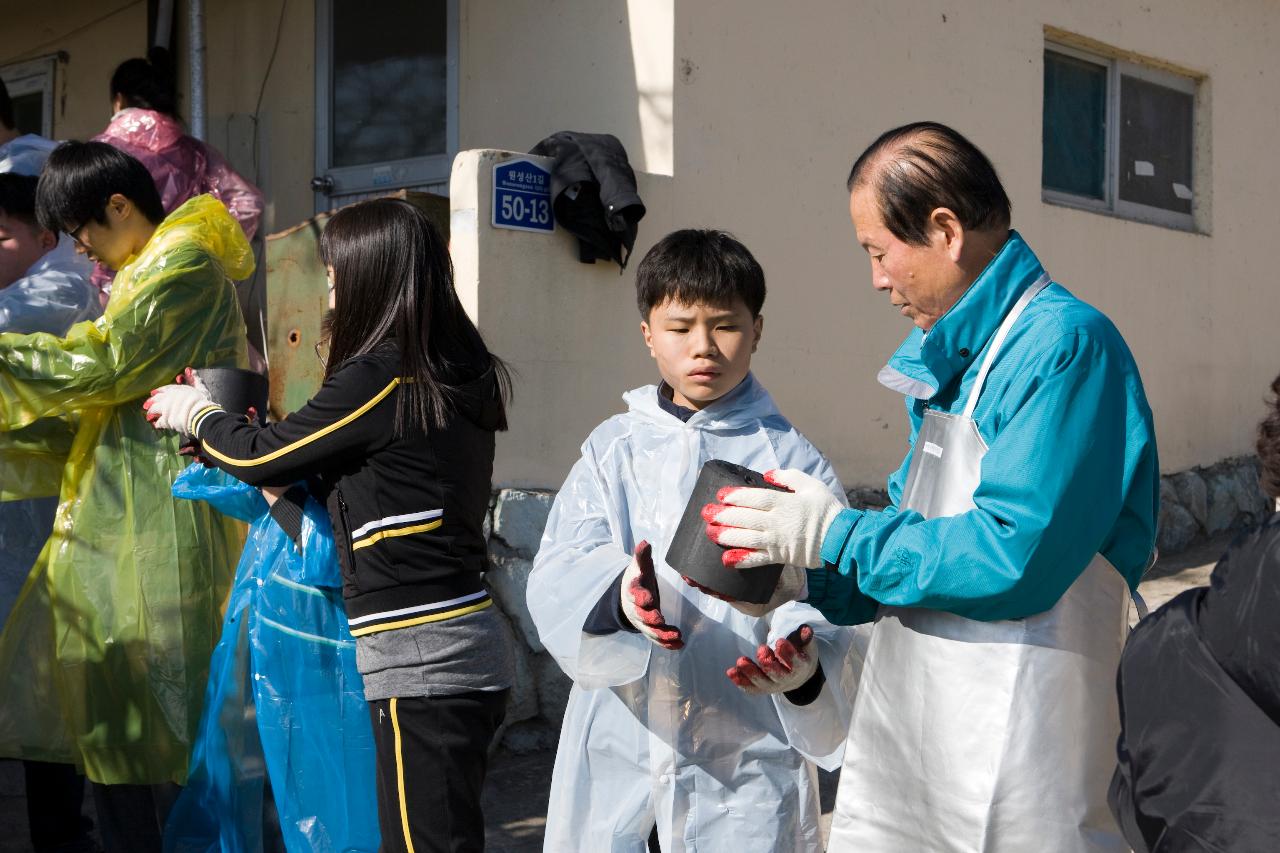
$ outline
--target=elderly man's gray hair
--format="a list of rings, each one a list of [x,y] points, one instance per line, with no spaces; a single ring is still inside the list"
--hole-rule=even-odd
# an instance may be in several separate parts
[[[1011,203],[990,160],[971,142],[954,129],[935,122],[917,122],[890,130],[883,134],[858,157],[849,174],[847,185],[850,192],[868,185],[874,190],[885,227],[897,238],[911,245],[926,245],[928,218],[934,209],[949,208],[965,228],[974,230],[1007,229],[1011,221]]]

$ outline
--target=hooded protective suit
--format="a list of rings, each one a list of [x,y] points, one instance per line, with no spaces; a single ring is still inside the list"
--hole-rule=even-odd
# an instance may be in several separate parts
[[[62,336],[75,323],[93,319],[101,314],[95,291],[89,283],[91,263],[75,253],[73,240],[61,234],[56,246],[36,261],[23,276],[0,290],[0,332],[31,333],[40,331]]]
[[[543,644],[575,683],[567,706],[552,783],[544,849],[551,851],[642,851],[655,822],[665,853],[700,850],[789,853],[821,849],[816,773],[806,757],[831,770],[839,764],[861,658],[851,630],[832,627],[811,607],[794,601],[757,620],[688,586],[663,559],[703,462],[717,457],[759,470],[796,467],[822,479],[843,499],[843,489],[826,459],[782,417],[769,395],[750,375],[740,387],[684,422],[660,408],[654,385],[624,395],[630,412],[613,417],[593,431],[555,501],[528,584],[528,605]],[[584,634],[582,625],[603,594],[627,567],[640,540],[652,543],[664,617],[683,632],[685,649],[669,652],[636,633]],[[783,695],[747,695],[724,675],[737,658],[808,623],[827,682],[815,702],[797,707]]]
[[[22,591],[0,639],[0,755],[75,764],[96,782],[149,784],[184,781],[191,741],[199,717],[210,655],[220,633],[220,613],[240,544],[239,525],[202,503],[173,500],[168,487],[185,466],[176,437],[151,429],[140,406],[146,395],[188,366],[245,366],[244,328],[230,278],[242,278],[252,271],[252,257],[242,231],[216,199],[200,195],[166,218],[140,253],[124,265],[103,318],[73,326],[64,339],[45,333],[0,336],[0,497],[60,496],[53,533]],[[75,422],[73,436],[57,421],[50,416],[67,416]]]
[[[10,332],[25,334],[42,331],[58,335],[65,334],[74,323],[94,318],[101,313],[96,291],[89,282],[91,263],[74,253],[70,237],[60,236],[57,246],[32,265],[23,277],[0,289],[0,333]],[[44,498],[0,504],[0,623],[1,627],[19,591],[49,534],[57,501],[54,494]]]
[[[12,172],[17,174],[38,176],[50,152],[59,144],[36,134],[24,134],[0,146],[0,173]]]

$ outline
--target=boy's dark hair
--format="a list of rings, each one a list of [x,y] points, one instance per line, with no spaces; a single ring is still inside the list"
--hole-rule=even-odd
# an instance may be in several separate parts
[[[1261,470],[1260,483],[1262,491],[1273,498],[1280,498],[1280,375],[1272,382],[1271,389],[1274,397],[1271,403],[1271,410],[1259,426],[1256,448]]]
[[[759,315],[766,296],[766,284],[763,270],[749,250],[729,233],[717,230],[685,229],[671,232],[651,248],[642,259],[636,274],[637,305],[641,314],[646,320],[654,307],[668,300],[687,305],[701,303],[728,307],[737,299],[742,299],[754,318]]]
[[[16,121],[12,101],[5,85],[2,79],[0,79],[0,125],[3,125],[5,129],[11,130],[15,129]]]
[[[983,230],[1009,227],[1011,222],[1011,203],[990,160],[971,142],[954,129],[935,122],[917,122],[890,130],[883,134],[858,157],[849,174],[846,186],[850,192],[869,185],[874,191],[885,227],[897,238],[911,245],[921,246],[927,243],[927,221],[932,211],[940,207],[952,210],[966,229]]]
[[[169,52],[164,47],[154,46],[148,50],[147,58],[135,57],[122,62],[113,72],[110,82],[110,97],[122,96],[126,106],[152,110],[172,116],[176,115],[176,90],[174,66]]]
[[[36,202],[39,224],[50,230],[71,233],[90,220],[101,224],[106,221],[105,211],[110,197],[117,193],[129,199],[151,223],[160,224],[165,215],[159,194],[151,175],[137,159],[105,143],[69,141],[61,144],[50,153],[39,179]]]
[[[35,210],[36,189],[38,181],[35,176],[21,175],[14,173],[0,173],[0,214],[19,220],[34,228],[39,228]]]

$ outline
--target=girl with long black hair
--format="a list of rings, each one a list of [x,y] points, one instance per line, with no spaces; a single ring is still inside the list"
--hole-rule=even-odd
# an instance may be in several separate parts
[[[511,382],[506,368],[489,350],[457,298],[446,244],[422,211],[405,201],[379,198],[342,209],[329,221],[320,241],[321,258],[330,271],[332,313],[324,385],[310,401],[283,421],[262,427],[222,410],[199,384],[173,384],[155,391],[146,406],[155,426],[192,435],[210,461],[248,484],[281,488],[305,479],[327,503],[342,565],[344,597],[377,743],[377,789],[383,851],[481,850],[485,833],[479,802],[489,744],[503,716],[512,676],[512,653],[481,576],[487,561],[482,526],[489,502],[495,431],[505,429]],[[285,526],[303,496],[296,486],[279,498],[273,513]]]

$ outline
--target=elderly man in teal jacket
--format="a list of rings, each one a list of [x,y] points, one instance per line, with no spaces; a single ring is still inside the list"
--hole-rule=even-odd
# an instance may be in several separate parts
[[[916,327],[878,376],[881,383],[906,395],[911,449],[889,481],[890,506],[884,510],[846,509],[792,471],[775,477],[791,490],[735,489],[704,509],[709,536],[727,547],[725,562],[742,567],[782,562],[809,568],[809,601],[835,623],[876,622],[850,731],[829,850],[1128,851],[1105,805],[1119,731],[1114,677],[1126,629],[1130,593],[1153,558],[1160,476],[1152,420],[1136,365],[1120,333],[1105,316],[1052,281],[1024,239],[1010,228],[1010,203],[989,160],[958,132],[931,122],[888,131],[859,158],[850,174],[851,214],[859,242],[871,257],[873,283]]]

